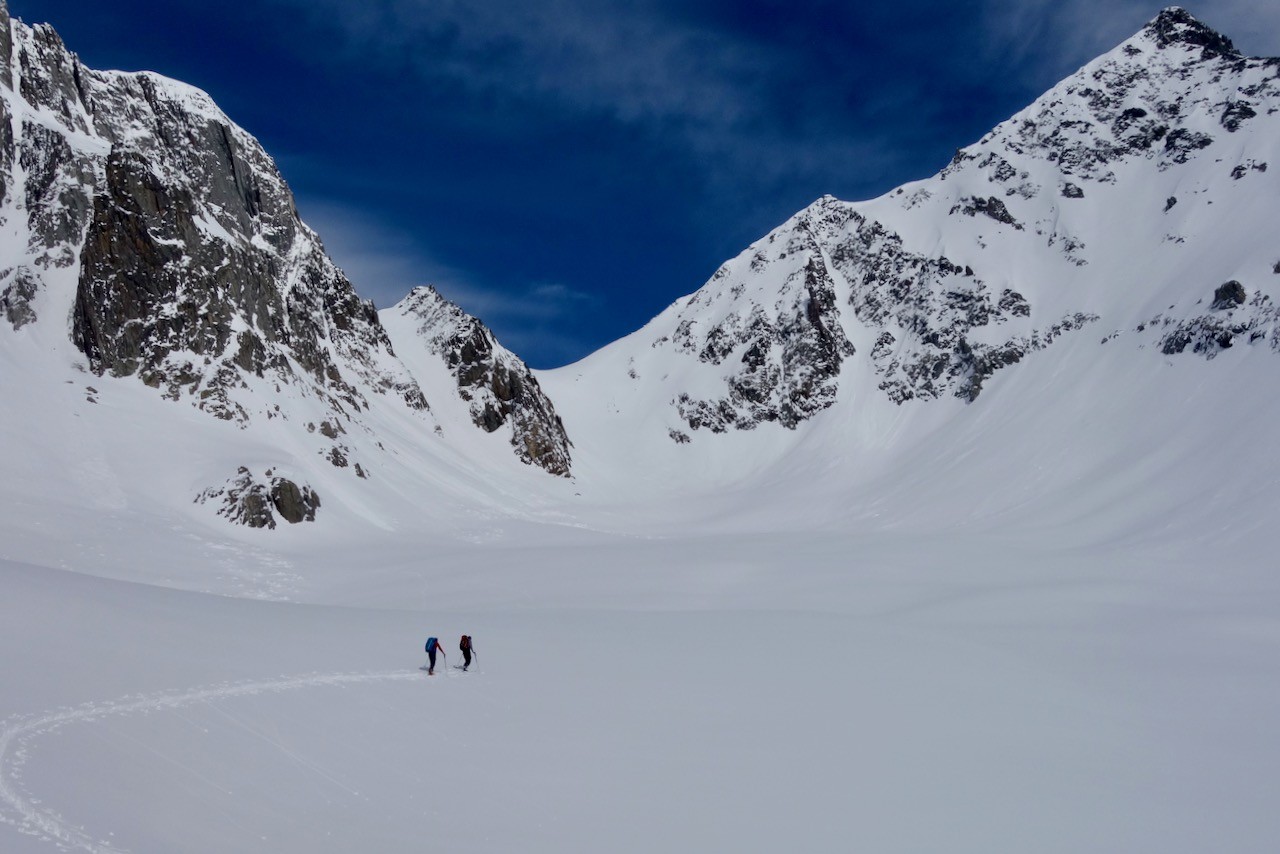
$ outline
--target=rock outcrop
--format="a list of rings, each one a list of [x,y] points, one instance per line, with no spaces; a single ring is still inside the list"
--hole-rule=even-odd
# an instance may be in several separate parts
[[[797,232],[779,254],[790,259],[772,304],[743,299],[711,323],[699,317],[704,308],[712,310],[726,287],[732,295],[740,276],[750,277],[763,271],[770,261],[768,250],[757,251],[745,272],[729,264],[713,278],[715,285],[694,296],[685,304],[674,332],[654,343],[696,357],[700,362],[725,368],[725,395],[702,399],[683,392],[675,402],[681,417],[692,429],[706,428],[718,433],[730,429],[750,429],[762,422],[776,422],[789,429],[834,403],[842,361],[855,353],[840,322],[833,276],[817,242],[807,232]]]
[[[1037,327],[1030,325],[1031,307],[1024,295],[1010,288],[993,289],[972,267],[910,251],[901,236],[851,205],[826,196],[719,270],[703,289],[678,306],[671,318],[674,330],[651,343],[723,369],[723,393],[715,396],[681,393],[672,401],[682,421],[695,430],[751,429],[769,421],[791,429],[836,403],[842,370],[855,352],[850,330],[872,330],[874,344],[862,354],[879,377],[879,389],[896,402],[953,395],[972,402],[990,375],[1098,318],[1086,312],[1073,312]]]
[[[1209,359],[1238,344],[1268,346],[1274,353],[1280,353],[1280,307],[1267,295],[1258,290],[1249,295],[1241,282],[1233,280],[1215,289],[1209,308],[1181,317],[1171,314],[1159,314],[1144,323],[1135,332],[1158,335],[1158,347],[1167,356],[1189,351]]]
[[[457,394],[466,402],[473,424],[489,433],[508,429],[511,444],[519,460],[563,477],[571,474],[571,443],[559,416],[530,369],[521,359],[502,346],[483,323],[440,295],[433,287],[420,287],[387,312],[411,323],[413,341],[402,341],[402,347],[419,346],[441,359],[455,381]]]
[[[195,499],[199,504],[213,503],[219,515],[234,523],[253,528],[273,529],[277,526],[276,515],[292,525],[305,521],[314,522],[320,503],[320,497],[308,486],[300,486],[292,480],[279,475],[269,468],[260,478],[243,465],[223,486],[206,489]]]

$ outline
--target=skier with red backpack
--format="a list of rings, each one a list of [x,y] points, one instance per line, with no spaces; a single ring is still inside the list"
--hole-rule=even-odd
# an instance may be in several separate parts
[[[461,637],[459,646],[464,660],[461,669],[465,672],[469,667],[471,663],[474,650],[470,636],[464,634]]]

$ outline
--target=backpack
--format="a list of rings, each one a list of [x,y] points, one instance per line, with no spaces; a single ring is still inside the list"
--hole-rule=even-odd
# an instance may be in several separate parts
[[[471,639],[469,635],[462,635],[459,646],[461,650],[471,650]]]
[[[437,638],[431,637],[426,640],[425,651],[430,654],[438,645]]]

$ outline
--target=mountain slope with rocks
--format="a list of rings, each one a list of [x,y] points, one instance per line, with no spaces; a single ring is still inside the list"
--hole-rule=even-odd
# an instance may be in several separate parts
[[[14,332],[48,312],[50,325],[71,317],[71,337],[92,373],[137,377],[174,398],[185,397],[223,419],[244,421],[250,408],[236,399],[248,376],[286,384],[304,384],[337,415],[368,408],[368,391],[394,394],[414,409],[427,410],[425,400],[396,360],[371,304],[360,299],[298,216],[291,194],[267,153],[198,90],[153,74],[103,73],[84,68],[49,26],[14,26],[4,61],[9,71],[3,116],[9,128],[0,157],[7,164],[5,229],[26,251],[6,266],[2,300]],[[72,307],[64,313],[65,293],[45,279],[61,268],[78,272]]]
[[[571,443],[551,401],[545,396],[532,372],[521,359],[501,345],[487,327],[428,286],[416,289],[400,303],[381,312],[381,321],[398,343],[399,351],[415,375],[429,377],[444,370],[454,379],[456,394],[442,392],[441,397],[450,400],[457,396],[466,404],[471,423],[488,433],[504,431],[519,460],[564,477],[571,472]]]
[[[398,357],[372,303],[361,298],[299,215],[291,192],[269,154],[201,91],[153,73],[99,72],[85,67],[49,26],[14,22],[0,3],[0,313],[0,341],[20,372],[31,370],[30,357],[55,370],[67,369],[90,403],[105,403],[117,381],[139,383],[159,396],[256,435],[265,432],[275,451],[251,451],[216,468],[197,459],[198,481],[183,488],[188,501],[217,508],[221,517],[255,527],[318,518],[317,484],[335,475],[367,482],[387,462],[386,421],[406,422],[413,442],[430,448],[449,444],[423,390]],[[555,449],[532,427],[515,449],[517,460],[568,474],[567,438]],[[532,424],[551,410],[538,396],[512,395],[500,401],[503,419]],[[261,502],[260,495],[317,496],[301,513],[290,500]],[[518,360],[508,355],[495,386],[518,374]],[[477,338],[497,345],[478,320],[461,315]],[[441,346],[432,357],[457,361],[460,355]],[[448,405],[460,390],[444,389]]]
[[[1071,76],[955,157],[939,174],[862,203],[822,197],[721,267],[707,284],[638,331],[572,367],[532,372],[479,322],[427,287],[380,313],[360,299],[298,216],[286,185],[262,148],[197,91],[155,75],[91,72],[44,27],[10,26],[4,192],[3,394],[32,416],[5,420],[6,442],[45,449],[8,465],[11,483],[33,483],[46,505],[129,516],[141,511],[181,520],[175,529],[225,533],[233,522],[281,539],[297,519],[321,541],[401,535],[488,542],[502,523],[653,534],[697,524],[746,531],[871,524],[958,525],[967,515],[1042,523],[1056,500],[1089,504],[1079,485],[1093,477],[1102,493],[1182,492],[1242,464],[1219,434],[1222,417],[1265,424],[1277,363],[1276,252],[1268,229],[1277,196],[1276,61],[1248,58],[1182,10],[1167,10],[1132,38]],[[1247,492],[1268,478],[1269,458],[1251,458]],[[40,517],[13,494],[9,502],[31,533]],[[66,470],[41,463],[60,454],[78,462]],[[1148,471],[1155,451],[1181,461]],[[1137,527],[1161,525],[1158,501]]]
[[[640,460],[637,470],[686,471],[692,455],[722,484],[738,483],[746,471],[794,465],[803,446],[834,436],[817,454],[846,458],[877,452],[908,424],[923,433],[978,417],[991,391],[1036,363],[1089,373],[1114,360],[1176,372],[1230,350],[1257,362],[1266,376],[1280,369],[1279,251],[1272,235],[1280,153],[1280,60],[1251,58],[1182,9],[1170,8],[1117,48],[1094,60],[955,157],[939,174],[863,203],[821,198],[721,267],[699,291],[679,301],[639,332],[543,379],[579,446],[579,460]]]

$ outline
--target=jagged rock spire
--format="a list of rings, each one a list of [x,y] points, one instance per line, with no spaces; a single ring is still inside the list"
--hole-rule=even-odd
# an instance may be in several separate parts
[[[415,288],[406,299],[383,314],[410,321],[412,340],[403,337],[396,342],[402,352],[419,345],[442,360],[456,381],[457,394],[467,403],[471,419],[476,426],[490,433],[509,428],[512,447],[520,460],[557,475],[568,476],[571,470],[570,441],[559,416],[526,363],[500,344],[487,326],[429,286]]]

